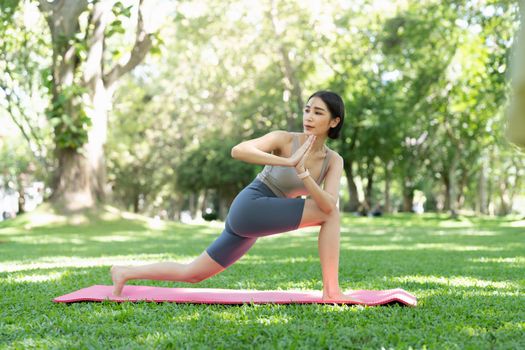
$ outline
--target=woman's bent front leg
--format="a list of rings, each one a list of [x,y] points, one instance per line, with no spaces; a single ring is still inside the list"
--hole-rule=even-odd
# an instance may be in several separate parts
[[[320,225],[321,227],[318,239],[318,243],[319,255],[322,269],[323,285],[323,300],[347,300],[356,301],[356,300],[342,294],[339,287],[338,276],[340,248],[340,215],[338,209],[329,214],[324,213],[317,205],[313,199],[306,199],[303,213],[299,227],[304,227]]]
[[[334,210],[327,219],[321,226],[320,232],[318,238],[318,250],[321,263],[323,280],[323,299],[333,299],[341,295],[339,284],[338,276],[340,249],[340,217],[339,212]]]

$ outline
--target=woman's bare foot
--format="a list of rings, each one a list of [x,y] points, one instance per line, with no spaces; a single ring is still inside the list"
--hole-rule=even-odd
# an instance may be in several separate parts
[[[341,292],[340,292],[330,295],[323,293],[323,295],[322,300],[328,302],[341,302],[341,301],[357,303],[364,303],[364,301],[358,298],[353,297],[349,295],[347,295]]]
[[[121,296],[122,290],[124,286],[127,281],[126,272],[128,268],[124,266],[112,266],[111,270],[110,271],[112,277],[113,285],[114,285],[113,294],[116,296]]]

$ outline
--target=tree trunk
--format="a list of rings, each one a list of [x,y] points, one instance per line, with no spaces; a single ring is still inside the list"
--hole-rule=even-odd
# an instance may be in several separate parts
[[[85,156],[72,149],[56,149],[56,155],[58,162],[58,166],[56,169],[52,186],[53,192],[50,198],[51,202],[58,204],[69,210],[74,210],[94,206],[94,194],[91,189],[91,173],[89,164]]]
[[[189,206],[190,214],[193,220],[197,220],[201,218],[202,218],[202,209],[204,197],[204,191],[197,191],[199,192],[194,192],[190,193],[189,202]]]
[[[208,207],[209,191],[208,189],[205,189],[203,192],[202,200],[201,200],[199,205],[201,212],[205,213],[205,211],[207,208]]]
[[[42,0],[40,4],[41,8],[47,16],[47,20],[52,36],[53,47],[52,64],[52,100],[54,105],[62,104],[63,112],[67,114],[69,119],[75,121],[78,115],[78,101],[74,101],[70,98],[64,102],[65,91],[75,85],[75,72],[79,63],[75,47],[67,43],[74,35],[80,31],[79,20],[79,15],[87,9],[87,1],[79,1],[67,4],[55,2],[51,3]],[[89,169],[88,160],[74,148],[65,148],[58,142],[63,132],[58,127],[55,131],[55,139],[57,143],[55,150],[55,155],[58,161],[58,167],[54,170],[53,193],[50,199],[54,204],[59,204],[65,208],[74,210],[79,208],[93,206],[95,201],[91,189],[91,173]]]
[[[24,183],[23,183],[20,178],[18,181],[18,211],[17,215],[25,213],[25,194]]]
[[[403,187],[403,194],[402,192],[403,198],[403,212],[412,212],[413,210],[414,189],[405,185]]]
[[[500,180],[499,193],[500,200],[500,204],[498,212],[498,215],[504,216],[510,214],[512,203],[510,202],[509,189],[508,190],[509,185],[506,179],[504,180]]]
[[[442,176],[444,188],[444,200],[443,211],[449,211],[450,209],[450,189],[449,172],[444,170],[441,174]]]
[[[175,197],[176,198],[170,197],[168,214],[170,219],[176,221],[180,221],[182,208],[184,200],[182,196],[178,193],[177,194],[176,192]]]
[[[104,61],[105,37],[105,30],[111,19],[114,1],[104,1],[94,2],[90,8],[86,0],[71,1],[57,0],[50,2],[46,0],[40,0],[40,9],[45,15],[52,35],[53,51],[52,82],[53,108],[58,108],[57,103],[62,104],[63,112],[70,121],[76,124],[83,111],[91,124],[87,134],[87,141],[81,145],[64,145],[60,141],[64,136],[77,137],[69,129],[55,128],[56,155],[59,167],[55,171],[52,201],[67,210],[73,210],[91,207],[105,200],[106,172],[103,146],[106,140],[107,128],[107,112],[110,107],[115,83],[120,77],[131,70],[142,61],[151,46],[150,34],[146,32],[142,13],[144,0],[139,0],[135,44],[126,62],[118,62],[105,73],[104,68],[109,65]],[[80,28],[80,17],[85,11],[89,11],[85,28]],[[86,52],[82,56],[78,51],[78,47],[86,47]],[[87,128],[86,122],[76,127],[77,129]],[[80,97],[79,86],[85,91]],[[77,45],[80,39],[83,45]]]
[[[219,203],[218,218],[223,221],[226,219],[228,212],[230,200],[228,198],[220,197],[219,199]]]
[[[373,191],[374,175],[375,171],[371,164],[369,163],[367,167],[367,185],[365,191],[366,191],[365,196],[365,200],[367,204],[367,207],[371,210],[373,209],[372,205],[373,195]]]
[[[282,46],[281,44],[280,49],[281,56],[283,60],[283,72],[286,79],[286,90],[291,96],[294,101],[295,99],[295,109],[292,109],[292,113],[287,118],[288,126],[289,130],[296,130],[296,128],[302,129],[302,120],[300,117],[303,107],[302,94],[302,90],[299,82],[295,76],[295,72],[288,56],[288,51],[283,44]]]
[[[189,195],[189,205],[188,203],[191,218],[193,219],[196,217],[197,205],[197,198],[195,192],[191,192]]]
[[[458,186],[456,172],[459,160],[459,155],[457,151],[453,154],[453,158],[449,170],[449,174],[448,179],[449,177],[449,199],[450,213],[453,218],[457,217],[457,210]]]
[[[106,168],[103,148],[107,138],[107,111],[112,97],[110,92],[105,89],[101,80],[99,80],[92,96],[85,96],[93,108],[86,108],[86,112],[92,121],[92,125],[88,133],[88,141],[80,151],[73,149],[57,149],[56,154],[58,161],[53,189],[52,201],[69,210],[74,210],[96,206],[97,203],[104,202],[106,198]]]
[[[495,185],[494,182],[494,176],[491,170],[488,177],[487,186],[487,214],[492,216],[495,215],[494,192]],[[493,150],[489,153],[489,158],[488,169],[492,169],[493,166],[495,162],[495,155]]]
[[[282,41],[282,37],[286,29],[284,23],[280,21],[275,0],[270,2],[271,7],[267,14],[271,22],[275,40],[278,44],[278,50],[282,60],[281,66],[281,70],[283,74],[285,83],[284,90],[285,95],[283,99],[288,107],[288,102],[291,98],[293,102],[292,107],[295,103],[295,108],[287,108],[287,129],[290,131],[295,130],[299,127],[302,131],[302,121],[299,117],[303,107],[303,102],[302,91],[299,79],[296,76],[295,70],[290,60],[288,50]]]
[[[133,212],[135,213],[139,213],[140,207],[140,194],[138,193],[134,196],[133,201]]]
[[[86,112],[92,123],[91,127],[88,134],[88,141],[86,145],[87,155],[91,173],[91,189],[97,200],[103,202],[106,198],[106,186],[107,180],[106,169],[106,165],[104,153],[104,147],[107,140],[108,116],[108,112],[111,108],[113,93],[113,88],[108,89],[105,87],[101,76],[94,84],[91,91],[94,93],[85,97],[88,99],[86,105],[93,107],[86,108]]]
[[[349,198],[349,202],[346,208],[349,212],[354,212],[358,211],[359,205],[359,201],[357,188],[356,184],[354,180],[353,171],[353,160],[348,160],[344,162],[344,168],[348,183]]]
[[[393,166],[393,162],[392,161],[388,161],[385,165],[385,174],[384,201],[384,212],[386,213],[390,213],[392,212],[391,203],[391,171]]]
[[[487,178],[486,174],[487,170],[487,165],[485,156],[483,156],[481,167],[479,175],[478,186],[478,194],[476,202],[476,212],[479,214],[487,214]]]
[[[463,170],[462,174],[461,179],[459,182],[457,190],[457,200],[456,198],[457,204],[457,210],[459,210],[463,208],[465,200],[464,190],[467,185],[468,179],[468,175],[466,170]]]
[[[230,207],[238,193],[239,190],[234,187],[230,188],[226,188],[218,191],[219,206],[218,213],[218,218],[223,221],[226,219]]]
[[[203,208],[205,203],[206,195],[206,190],[202,190],[204,191],[199,191],[199,193],[197,203],[197,209],[195,219],[201,219],[203,214]]]

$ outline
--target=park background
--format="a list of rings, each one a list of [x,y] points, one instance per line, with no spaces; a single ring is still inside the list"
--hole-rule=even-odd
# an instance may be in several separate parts
[[[513,49],[520,22],[519,1],[466,0],[462,1],[278,1],[59,1],[1,0],[0,12],[0,211],[4,220],[0,227],[0,276],[3,290],[0,346],[111,347],[113,327],[101,330],[101,342],[89,327],[74,327],[74,319],[83,318],[81,309],[63,309],[46,302],[83,284],[107,284],[107,268],[113,263],[138,263],[163,259],[186,260],[198,254],[220,233],[232,199],[263,167],[233,160],[229,152],[236,143],[279,129],[302,132],[302,112],[307,96],[321,88],[339,93],[346,103],[346,116],[340,139],[327,143],[345,159],[339,206],[343,214],[341,267],[347,288],[383,289],[400,286],[423,298],[418,310],[348,311],[317,335],[314,330],[322,323],[320,314],[349,309],[306,308],[306,317],[299,308],[276,308],[283,318],[271,315],[272,308],[242,309],[261,324],[280,324],[267,333],[241,327],[239,337],[260,337],[261,345],[332,347],[382,347],[513,347],[523,343],[523,298],[525,186],[525,156],[505,138]],[[306,229],[307,241],[292,235],[268,239],[227,273],[204,287],[320,289],[314,231]],[[197,329],[199,316],[233,337],[233,331],[218,321],[240,315],[234,310],[171,305],[155,321],[174,322],[167,310],[189,313],[171,334],[154,327],[133,330],[117,347],[148,347],[232,346],[209,338],[179,339],[188,323]],[[35,308],[53,316],[68,312],[68,332],[57,331],[50,315],[36,327],[30,312]],[[131,314],[134,307],[126,306],[89,306],[105,317]],[[424,308],[447,326],[429,338]],[[332,332],[368,321],[370,327],[342,338]],[[314,322],[287,334],[287,316]],[[443,311],[470,293],[474,295],[451,317]],[[148,322],[159,306],[139,305],[141,317]],[[400,324],[416,330],[401,336],[388,315],[399,317]],[[17,299],[22,291],[35,291],[38,297]],[[480,313],[469,322],[463,317],[475,308]],[[265,256],[282,264],[264,265]],[[382,218],[360,217],[374,211]],[[247,270],[254,279],[242,282]],[[374,273],[361,275],[359,268]],[[116,323],[129,321],[123,315]]]

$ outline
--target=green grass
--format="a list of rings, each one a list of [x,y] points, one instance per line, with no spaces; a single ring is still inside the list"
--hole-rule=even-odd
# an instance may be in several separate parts
[[[437,215],[372,218],[343,217],[340,279],[343,289],[386,289],[400,287],[418,296],[419,305],[414,308],[397,306],[375,307],[325,305],[250,305],[236,306],[159,303],[94,303],[54,304],[52,298],[95,284],[111,284],[108,269],[113,263],[136,264],[165,260],[188,261],[198,254],[221,233],[221,224],[199,225],[163,224],[135,216],[124,218],[116,211],[67,218],[42,216],[41,211],[0,224],[0,348],[128,349],[139,348],[222,348],[226,349],[249,348],[379,348],[514,349],[525,348],[525,220],[469,218],[451,221]],[[149,281],[135,281],[130,284],[169,286],[260,289],[321,289],[316,228],[310,228],[260,239],[246,256],[221,274],[196,285]]]

